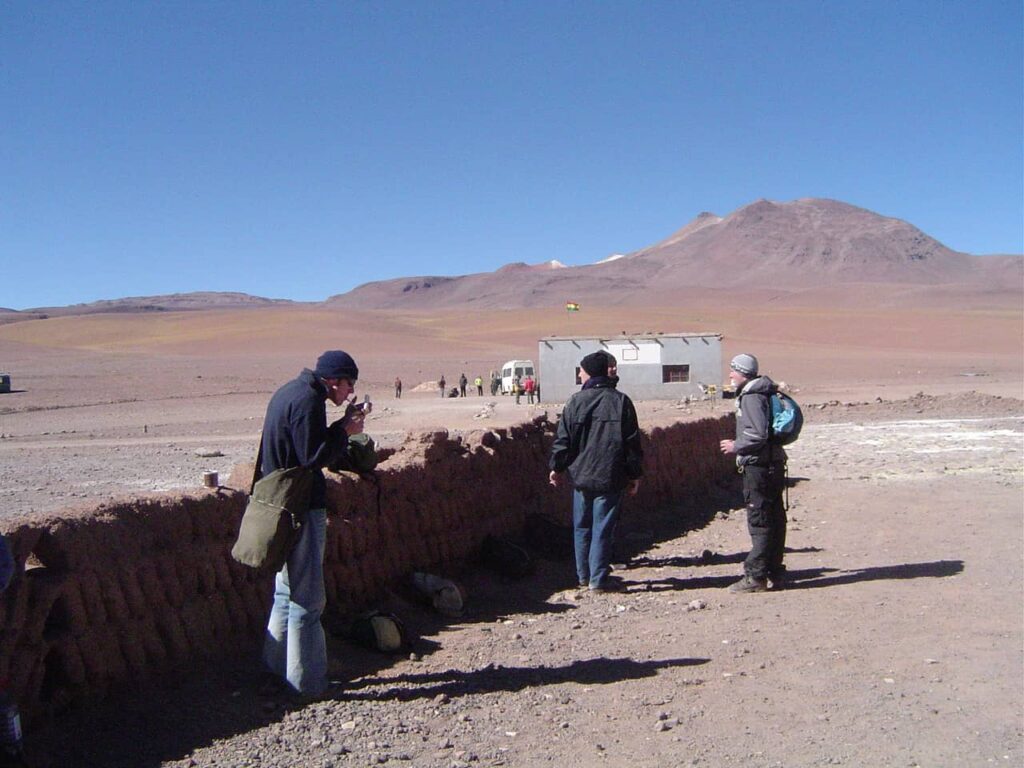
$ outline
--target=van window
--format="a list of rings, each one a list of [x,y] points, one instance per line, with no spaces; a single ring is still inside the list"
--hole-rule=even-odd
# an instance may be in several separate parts
[[[534,369],[531,367],[527,367],[525,370],[527,375],[532,377],[534,374]]]
[[[515,375],[521,377],[523,376],[524,370],[522,367],[516,367],[515,371]]]
[[[502,376],[507,377],[511,376],[512,372],[511,366],[502,370]]]

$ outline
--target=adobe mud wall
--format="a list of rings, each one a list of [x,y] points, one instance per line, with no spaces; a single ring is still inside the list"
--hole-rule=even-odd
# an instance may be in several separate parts
[[[113,688],[141,684],[163,675],[184,673],[197,662],[257,650],[272,596],[272,577],[234,563],[229,554],[245,504],[245,492],[224,488],[182,496],[147,496],[80,512],[32,520],[6,530],[20,568],[8,590],[0,596],[0,680],[6,678],[27,719],[59,711],[74,702],[102,696]],[[570,519],[569,490],[551,488],[547,482],[547,455],[555,426],[542,418],[532,423],[450,439],[445,432],[414,435],[379,467],[381,506],[378,514],[375,486],[348,475],[328,475],[329,519],[325,567],[328,601],[345,612],[364,607],[412,571],[453,572],[474,552],[487,535],[516,536],[529,513],[542,513],[568,526]],[[732,415],[654,430],[644,437],[645,477],[639,495],[630,501],[631,516],[638,517],[702,492],[732,473],[732,462],[718,454],[718,439],[733,432]],[[252,467],[237,467],[227,485],[247,489]]]

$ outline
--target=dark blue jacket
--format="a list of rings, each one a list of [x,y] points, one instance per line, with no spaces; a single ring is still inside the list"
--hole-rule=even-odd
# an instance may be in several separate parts
[[[643,457],[637,415],[630,398],[615,388],[615,380],[605,377],[596,377],[589,380],[582,390],[568,399],[560,418],[548,466],[556,472],[567,471],[574,488],[599,493],[618,492],[624,490],[629,481],[641,477]]]
[[[264,422],[262,472],[263,477],[275,470],[303,466],[320,469],[336,461],[346,448],[348,435],[341,429],[327,428],[325,404],[327,399],[327,389],[311,370],[305,369],[294,379],[277,390],[269,402]],[[310,509],[326,507],[326,485],[322,472],[314,473]]]

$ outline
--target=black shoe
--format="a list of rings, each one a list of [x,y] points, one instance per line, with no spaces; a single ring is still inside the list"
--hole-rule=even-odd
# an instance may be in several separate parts
[[[771,591],[783,591],[786,587],[786,574],[783,572],[773,575],[769,575],[767,579],[767,588]]]
[[[592,592],[602,593],[621,592],[625,592],[626,588],[622,581],[614,577],[608,576],[600,585],[590,585],[588,589]]]

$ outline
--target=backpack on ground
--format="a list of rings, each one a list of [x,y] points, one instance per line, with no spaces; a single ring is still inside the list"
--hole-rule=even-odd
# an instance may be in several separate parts
[[[362,614],[356,618],[351,627],[351,636],[353,641],[365,648],[385,653],[391,653],[405,650],[412,644],[401,619],[392,614],[374,610]]]
[[[461,616],[465,602],[465,595],[463,589],[453,581],[433,574],[421,572],[414,572],[411,577],[411,583],[417,594],[422,600],[427,601],[442,615],[453,617]]]
[[[787,445],[798,439],[803,425],[803,415],[799,404],[790,396],[782,392],[773,392],[770,397],[771,418],[769,427],[772,441],[781,445]]]

